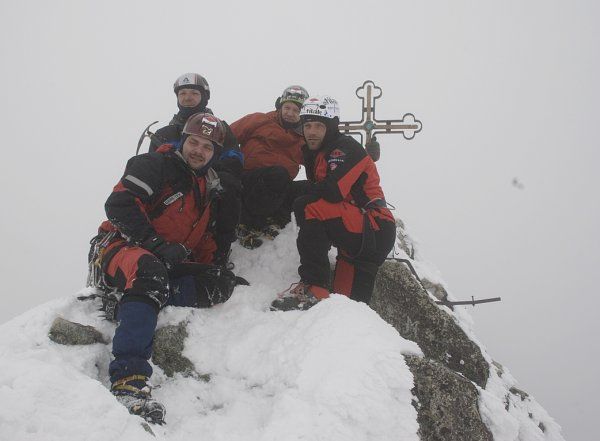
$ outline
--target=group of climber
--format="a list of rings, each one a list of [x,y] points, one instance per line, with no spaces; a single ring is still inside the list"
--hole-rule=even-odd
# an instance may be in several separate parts
[[[248,115],[229,125],[206,107],[210,98],[210,88],[205,78],[195,72],[179,76],[174,85],[179,110],[168,125],[151,134],[150,152],[132,157],[105,204],[107,219],[101,224],[90,254],[90,268],[98,272],[103,290],[120,293],[115,315],[118,324],[113,340],[113,359],[109,367],[111,391],[132,413],[158,424],[164,423],[165,408],[151,396],[149,379],[153,371],[149,362],[158,313],[166,305],[204,307],[227,301],[235,285],[246,281],[233,275],[230,259],[231,244],[237,240],[246,248],[255,249],[266,239],[274,239],[290,220],[293,211],[298,227],[299,281],[275,299],[272,305],[273,310],[307,309],[334,292],[346,295],[354,300],[369,303],[378,269],[394,246],[395,223],[384,197],[375,163],[356,140],[339,132],[339,104],[330,96],[312,96],[301,86],[288,86],[277,99],[273,111]],[[339,250],[331,287],[328,252],[332,245]],[[308,180],[295,180],[302,164]]]

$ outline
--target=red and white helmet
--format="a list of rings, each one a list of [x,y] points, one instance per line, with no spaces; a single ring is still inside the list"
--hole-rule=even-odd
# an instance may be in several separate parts
[[[337,100],[329,96],[313,96],[315,97],[310,97],[305,100],[301,110],[300,115],[303,121],[308,121],[312,119],[317,119],[321,118],[329,120],[336,118],[339,120],[340,112],[340,108]]]

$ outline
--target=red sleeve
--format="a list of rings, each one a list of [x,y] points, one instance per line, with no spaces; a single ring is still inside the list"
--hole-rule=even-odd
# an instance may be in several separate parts
[[[249,139],[257,128],[261,125],[267,122],[266,114],[262,113],[254,113],[245,116],[238,120],[234,122],[230,125],[231,130],[237,139],[242,147]]]

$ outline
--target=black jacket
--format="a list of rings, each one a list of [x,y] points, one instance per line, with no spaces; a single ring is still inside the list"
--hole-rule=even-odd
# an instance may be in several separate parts
[[[243,168],[243,156],[240,149],[238,141],[227,123],[223,120],[226,130],[223,152],[218,160],[213,164],[213,168],[217,171],[226,171],[238,177],[240,176]],[[149,152],[154,152],[159,147],[164,144],[175,144],[181,141],[183,128],[187,119],[182,116],[182,111],[175,115],[168,125],[157,130],[151,138],[151,142],[149,148]],[[205,108],[204,112],[213,114],[211,109]]]
[[[303,147],[304,162],[307,178],[311,183],[308,192],[333,203],[345,201],[352,202],[359,207],[364,207],[371,201],[375,199],[384,199],[383,192],[380,186],[380,179],[375,165],[364,149],[356,140],[349,136],[337,134],[317,151],[310,150],[305,143]]]

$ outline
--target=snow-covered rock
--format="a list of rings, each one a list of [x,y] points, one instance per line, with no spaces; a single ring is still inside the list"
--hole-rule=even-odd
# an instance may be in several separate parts
[[[464,390],[465,414],[471,415],[480,439],[511,440],[562,440],[559,427],[531,397],[517,392],[517,385],[506,369],[497,367],[472,334],[469,315],[459,308],[454,311],[428,303],[430,310],[443,315],[478,351],[487,371],[484,377],[472,377],[444,358],[432,355],[397,329],[404,325],[397,317],[386,317],[387,323],[374,309],[336,294],[307,311],[271,312],[268,307],[276,294],[298,279],[294,227],[290,224],[275,241],[265,243],[260,249],[252,251],[235,247],[232,257],[238,274],[252,282],[250,287],[238,287],[229,302],[206,310],[168,307],[160,313],[158,328],[164,330],[170,351],[165,357],[182,363],[168,368],[156,358],[153,395],[167,407],[167,425],[152,428],[157,439],[172,440],[344,440],[404,440],[435,439],[436,433],[448,434],[444,440],[461,439],[450,429],[446,433],[436,416],[430,429],[423,423],[444,400],[448,411],[454,385]],[[131,415],[110,395],[107,371],[111,346],[100,342],[88,345],[65,346],[49,339],[48,332],[56,317],[96,328],[105,342],[111,340],[115,325],[100,318],[95,303],[78,301],[75,294],[46,303],[0,326],[0,439],[15,440],[130,440],[153,439],[137,417]],[[445,286],[436,271],[414,253],[414,242],[403,232],[411,257],[399,247],[397,256],[411,259],[420,277]],[[428,295],[422,292],[418,302],[428,301]]]

